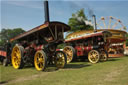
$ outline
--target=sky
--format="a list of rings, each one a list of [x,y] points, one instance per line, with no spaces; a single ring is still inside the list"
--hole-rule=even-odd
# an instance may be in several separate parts
[[[118,0],[101,0],[103,1],[95,0],[49,0],[50,22],[51,21],[60,21],[65,23],[68,24],[69,17],[70,19],[71,17],[73,15],[71,14],[76,12],[82,8],[84,8],[85,13],[88,19],[91,20],[92,18],[92,14],[95,14],[98,22],[102,16],[104,17],[111,16],[116,17],[116,18],[121,20],[122,22],[126,27],[128,29],[128,1]],[[22,28],[27,31],[28,30],[29,30],[44,23],[44,9],[43,0],[0,0],[0,13],[0,29],[5,28],[11,28],[9,29],[18,28]],[[128,30],[126,31],[128,32]]]

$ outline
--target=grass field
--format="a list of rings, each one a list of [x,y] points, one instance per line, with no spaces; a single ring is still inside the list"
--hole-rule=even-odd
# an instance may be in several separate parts
[[[1,77],[0,79],[1,85],[128,85],[128,57],[124,56],[126,57],[118,58],[109,59],[107,62],[102,62],[95,64],[91,64],[88,62],[73,62],[69,64],[63,69],[56,70],[56,68],[54,67],[48,67],[45,72],[42,72],[36,71],[37,70],[33,67],[26,67],[23,69],[17,70],[12,67],[13,66],[3,67],[4,66],[0,65],[0,70],[1,71],[0,76]]]

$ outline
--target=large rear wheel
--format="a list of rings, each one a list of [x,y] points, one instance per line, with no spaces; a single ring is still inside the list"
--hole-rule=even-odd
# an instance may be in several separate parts
[[[23,60],[24,48],[21,46],[16,45],[16,47],[15,45],[12,51],[11,58],[12,56],[12,64],[15,69],[19,69],[23,68],[24,65]]]
[[[65,48],[64,46],[63,52],[66,53],[67,59],[67,63],[70,63],[72,60],[75,54],[75,49],[71,46],[66,46]]]
[[[47,60],[46,55],[44,51],[40,50],[36,52],[34,58],[34,63],[36,70],[40,71],[44,71],[46,67],[47,62],[46,64]]]
[[[62,51],[56,51],[55,56],[55,64],[57,68],[63,68],[67,63],[67,59],[66,54]]]
[[[95,63],[99,62],[100,56],[98,51],[96,50],[91,50],[88,54],[88,59],[91,63]]]

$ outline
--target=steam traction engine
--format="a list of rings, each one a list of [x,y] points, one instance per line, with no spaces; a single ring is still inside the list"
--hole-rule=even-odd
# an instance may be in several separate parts
[[[108,55],[106,49],[105,49],[107,45],[107,37],[111,36],[111,33],[107,31],[103,31],[101,32],[92,33],[86,34],[88,33],[84,34],[80,34],[82,33],[80,32],[73,33],[68,35],[66,40],[65,41],[65,42],[67,46],[65,46],[63,50],[67,55],[67,63],[71,62],[73,58],[75,58],[79,56],[86,57],[84,56],[88,56],[88,60],[92,63],[96,63],[100,60],[104,61],[107,60]]]
[[[73,58],[79,57],[81,56],[83,57],[83,56],[88,56],[88,60],[92,63],[96,63],[100,60],[103,61],[107,60],[108,55],[107,51],[107,47],[109,46],[108,40],[107,38],[113,35],[111,33],[107,31],[103,31],[97,32],[96,24],[96,20],[95,15],[93,15],[94,25],[94,31],[91,33],[87,32],[89,31],[83,30],[85,31],[80,31],[69,34],[66,38],[65,42],[67,46],[65,46],[63,50],[67,55],[67,63],[71,62]],[[85,57],[83,58],[87,58]]]
[[[16,41],[18,42],[13,48],[11,56],[12,64],[15,69],[19,69],[24,67],[23,66],[27,63],[31,63],[34,64],[35,68],[40,71],[40,70],[44,70],[48,64],[54,63],[57,67],[58,68],[63,68],[65,65],[67,61],[65,53],[61,51],[56,51],[56,49],[57,45],[63,43],[64,39],[63,33],[71,29],[70,28],[68,25],[67,25],[61,22],[49,22],[48,2],[49,1],[45,1],[45,24],[43,24],[33,29],[18,36],[10,40],[11,42]]]

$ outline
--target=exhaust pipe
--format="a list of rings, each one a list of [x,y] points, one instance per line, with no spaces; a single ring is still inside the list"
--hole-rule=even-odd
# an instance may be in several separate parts
[[[96,21],[96,16],[94,15],[92,15],[94,26],[93,24],[94,30],[94,32],[97,32],[97,28]]]
[[[46,1],[48,0],[44,1],[44,7],[45,19],[45,23],[50,21],[49,18],[49,10],[48,1]]]

